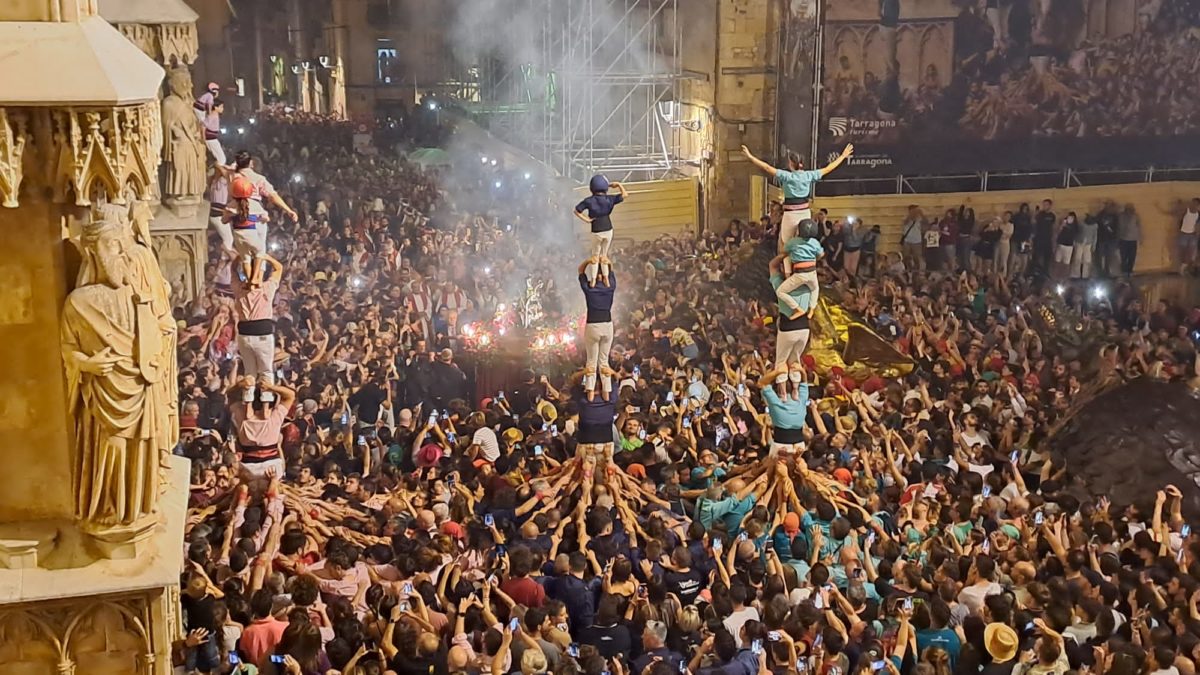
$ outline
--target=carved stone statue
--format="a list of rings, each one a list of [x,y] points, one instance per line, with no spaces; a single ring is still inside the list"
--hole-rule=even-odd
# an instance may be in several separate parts
[[[170,71],[168,78],[168,94],[162,101],[162,120],[164,132],[164,158],[167,168],[167,178],[164,193],[167,198],[176,201],[199,201],[203,195],[206,179],[206,152],[203,129],[193,110],[191,76],[186,67],[178,67]]]
[[[134,239],[126,207],[107,205],[84,228],[80,243],[83,260],[75,289],[67,297],[62,320],[62,346],[67,376],[68,400],[75,427],[73,455],[76,514],[86,531],[107,544],[127,544],[149,534],[160,489],[160,464],[176,443],[178,432],[172,388],[175,381],[175,334],[168,303],[169,291],[152,253]]]

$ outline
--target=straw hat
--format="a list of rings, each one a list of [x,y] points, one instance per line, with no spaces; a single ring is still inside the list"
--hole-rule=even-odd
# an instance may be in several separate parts
[[[1017,653],[1019,644],[1018,636],[1014,629],[1005,624],[999,623],[991,623],[986,626],[984,635],[985,645],[988,652],[992,657],[994,662],[1006,662],[1014,659]]]

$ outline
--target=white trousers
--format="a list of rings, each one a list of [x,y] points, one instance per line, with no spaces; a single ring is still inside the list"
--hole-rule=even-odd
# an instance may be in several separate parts
[[[225,250],[235,250],[231,224],[223,222],[221,216],[210,216],[209,222],[212,227],[218,232]]]
[[[242,478],[247,482],[267,480],[271,474],[282,477],[286,468],[283,458],[276,458],[265,462],[241,463],[241,470]]]
[[[1071,269],[1070,277],[1075,278],[1090,278],[1091,274],[1093,255],[1093,250],[1092,246],[1084,244],[1077,244],[1072,248]]]
[[[603,256],[607,257],[611,247],[611,243],[613,238],[614,230],[610,230],[603,232],[593,232],[592,235],[590,256],[597,258]],[[606,263],[598,267],[596,263],[589,263],[585,271],[589,283],[593,283],[596,279],[597,269],[601,270],[604,275],[608,275],[609,267]]]
[[[810,328],[790,331],[777,331],[777,338],[775,364],[776,368],[786,368],[790,362],[799,361],[803,355],[811,334]]]
[[[227,164],[227,158],[219,139],[213,139],[204,141],[209,152],[214,158],[218,164],[225,165]]]
[[[788,240],[794,238],[797,234],[799,225],[803,220],[812,218],[812,213],[811,208],[799,210],[784,210],[780,228],[778,247],[778,251],[782,253]]]
[[[797,443],[793,444],[779,443],[772,441],[769,448],[769,457],[781,457],[794,456],[798,457],[804,454],[806,447],[804,443]]]
[[[254,229],[233,229],[232,233],[235,250],[243,257],[248,256],[252,257],[266,254],[267,248],[268,224],[260,221],[256,225]]]
[[[819,282],[815,269],[808,271],[795,272],[784,280],[776,291],[778,299],[794,311],[801,307],[792,294],[804,286],[808,286],[810,297],[809,305],[810,310],[816,307],[819,299]]]
[[[274,365],[275,339],[273,335],[239,335],[237,337],[238,350],[242,362],[243,374],[254,378],[258,381],[266,381],[274,384]]]
[[[588,323],[585,327],[584,338],[586,355],[585,372],[588,379],[585,383],[585,388],[590,390],[594,385],[596,374],[600,375],[603,393],[607,395],[611,390],[612,386],[611,377],[602,373],[609,367],[609,358],[614,336],[614,326],[612,322],[603,323]]]

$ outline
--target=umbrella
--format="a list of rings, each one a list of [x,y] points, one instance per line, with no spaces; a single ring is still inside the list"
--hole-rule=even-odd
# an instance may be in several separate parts
[[[443,150],[439,148],[421,148],[414,151],[408,155],[408,160],[424,167],[435,166],[447,166],[451,164],[450,156]]]

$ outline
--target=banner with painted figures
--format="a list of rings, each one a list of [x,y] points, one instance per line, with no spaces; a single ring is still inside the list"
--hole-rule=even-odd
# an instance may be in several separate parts
[[[818,163],[824,163],[850,141],[856,145],[856,156],[838,175],[950,174],[992,170],[1200,167],[1200,0],[824,0]]]
[[[787,157],[788,152],[795,152],[805,159],[810,158],[813,150],[812,141],[815,104],[815,89],[818,46],[820,0],[778,0],[781,4],[781,33],[780,37],[777,106],[779,158]]]

